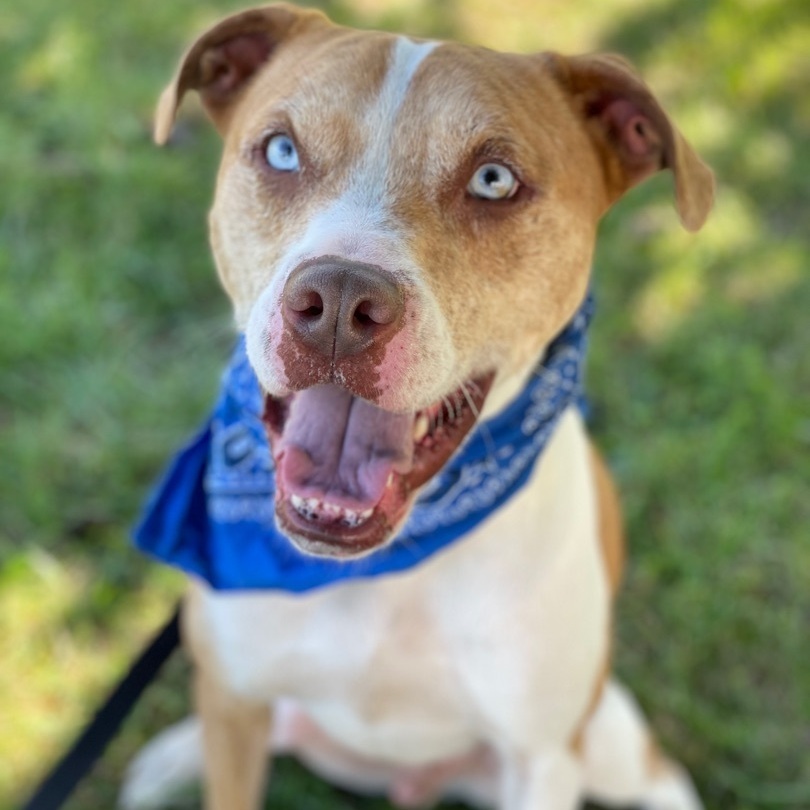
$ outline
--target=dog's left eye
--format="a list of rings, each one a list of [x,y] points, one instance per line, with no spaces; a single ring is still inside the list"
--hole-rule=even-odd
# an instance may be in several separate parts
[[[480,166],[475,172],[469,182],[467,189],[470,194],[481,199],[492,200],[498,200],[510,198],[516,193],[519,185],[517,178],[507,167],[496,163],[487,163]]]
[[[267,143],[265,152],[267,163],[273,168],[279,171],[286,172],[293,172],[299,170],[299,158],[295,144],[289,136],[282,134],[276,134],[269,139]]]

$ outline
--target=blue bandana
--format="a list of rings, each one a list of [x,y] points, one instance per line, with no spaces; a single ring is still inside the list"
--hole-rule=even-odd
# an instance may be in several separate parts
[[[176,456],[151,499],[135,532],[135,544],[143,551],[203,579],[216,589],[266,589],[301,593],[344,580],[373,577],[409,569],[465,535],[513,496],[526,483],[562,412],[572,404],[581,404],[583,359],[593,306],[590,295],[567,327],[556,338],[519,396],[505,410],[474,428],[458,453],[424,486],[404,526],[394,541],[360,560],[343,562],[303,555],[276,527],[274,517],[274,467],[261,416],[263,404],[260,388],[245,353],[244,339],[240,340],[223,377],[221,392],[212,414],[198,435]]]

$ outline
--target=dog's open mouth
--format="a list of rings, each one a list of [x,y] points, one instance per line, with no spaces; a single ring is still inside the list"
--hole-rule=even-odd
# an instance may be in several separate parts
[[[276,467],[276,513],[281,529],[305,552],[319,556],[358,557],[384,544],[401,524],[418,489],[446,463],[476,422],[494,377],[494,371],[467,382],[432,406],[414,413],[397,413],[384,410],[335,385],[320,385],[280,398],[265,395],[264,419]]]

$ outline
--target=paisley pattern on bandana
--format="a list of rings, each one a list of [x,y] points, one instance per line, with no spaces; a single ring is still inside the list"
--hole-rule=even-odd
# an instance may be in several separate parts
[[[461,448],[423,488],[406,523],[392,543],[360,560],[345,562],[310,557],[300,553],[276,527],[274,516],[275,470],[261,417],[262,395],[240,339],[223,377],[219,398],[211,416],[197,436],[176,456],[151,498],[135,534],[136,545],[145,552],[202,579],[218,590],[255,589],[303,592],[342,581],[390,574],[408,569],[460,539],[516,493],[529,478],[560,417],[570,405],[582,405],[582,378],[588,326],[594,309],[590,295],[575,316],[554,341],[519,396],[497,416],[475,426]]]

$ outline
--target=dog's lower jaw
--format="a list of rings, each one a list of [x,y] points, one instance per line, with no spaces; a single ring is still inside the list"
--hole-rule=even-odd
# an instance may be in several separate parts
[[[315,499],[307,499],[302,506],[298,504],[300,498],[288,495],[277,482],[275,498],[276,520],[279,528],[302,553],[316,557],[325,557],[347,560],[360,558],[387,544],[404,521],[414,500],[410,494],[395,495],[396,492],[407,493],[407,488],[402,476],[392,473],[381,501],[372,509],[370,514],[355,525],[355,519],[347,519],[338,514],[330,515],[323,512],[337,512],[321,501],[319,515],[319,506],[312,503]]]
[[[265,395],[264,422],[275,461],[276,473],[275,506],[278,527],[300,551],[311,556],[350,559],[362,557],[389,543],[403,525],[421,487],[443,467],[463,443],[477,421],[496,373],[488,372],[466,382],[433,405],[411,414],[392,414],[362,401],[343,389],[324,386],[282,398]],[[377,426],[379,435],[373,443],[354,448],[352,419]],[[314,432],[309,409],[321,418],[326,407],[334,408],[326,416],[339,424]]]

